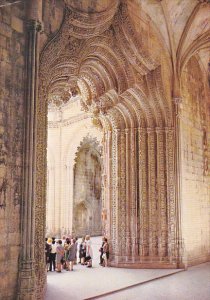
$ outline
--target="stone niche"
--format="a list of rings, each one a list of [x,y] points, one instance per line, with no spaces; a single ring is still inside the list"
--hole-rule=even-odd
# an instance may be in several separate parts
[[[81,144],[76,155],[75,163],[74,167],[73,206],[73,234],[80,236],[84,235],[89,234],[93,236],[101,235],[102,231],[101,214],[102,205],[101,196],[101,161],[100,150],[97,143],[90,137],[86,137]]]

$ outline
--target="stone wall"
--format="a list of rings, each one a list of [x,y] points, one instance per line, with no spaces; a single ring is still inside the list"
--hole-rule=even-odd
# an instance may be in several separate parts
[[[206,73],[202,71],[196,58],[192,57],[185,68],[182,79],[182,99],[181,122],[181,143],[182,147],[181,151],[182,159],[181,161],[182,165],[181,176],[182,174],[182,193],[181,197],[182,205],[182,218],[183,222],[182,226],[183,236],[185,246],[187,263],[190,265],[202,262],[208,260],[210,249],[210,218],[209,214],[210,208],[209,170],[208,168],[209,142],[207,138],[208,127],[210,123],[209,112],[209,103],[207,103],[209,96],[207,93],[206,84],[207,78]]]
[[[0,244],[0,299],[13,299],[17,288],[18,268],[18,263],[20,248],[20,204],[22,185],[22,177],[23,119],[24,87],[24,52],[25,48],[24,31],[24,8],[23,4],[16,4],[16,5],[0,8],[0,231],[1,235]]]
[[[23,177],[23,148],[24,126],[25,68],[25,54],[27,49],[25,23],[26,19],[26,10],[24,2],[20,0],[20,3],[9,5],[5,2],[5,6],[0,7],[0,231],[1,235],[0,246],[0,299],[16,299],[18,280],[18,267],[20,256],[20,244],[21,240],[20,231],[20,216],[22,199]],[[63,9],[64,5],[63,1],[55,1],[51,6],[49,1],[44,1],[45,4],[43,8],[45,19],[43,23],[45,28],[41,37],[41,48],[53,32],[59,28],[63,15]],[[51,27],[47,26],[49,19]]]

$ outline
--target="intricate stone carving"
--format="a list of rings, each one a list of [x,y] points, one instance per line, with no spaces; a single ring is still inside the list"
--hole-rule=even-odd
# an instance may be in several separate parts
[[[71,76],[76,79],[81,99],[82,109],[92,115],[94,120],[104,130],[103,181],[103,205],[106,216],[104,223],[104,231],[109,235],[111,253],[110,260],[113,265],[120,265],[136,263],[156,264],[173,263],[176,256],[176,207],[174,197],[174,134],[172,126],[173,107],[170,99],[166,98],[161,78],[161,69],[145,53],[137,39],[126,12],[126,6],[123,5],[116,15],[112,26],[98,29],[94,33],[85,27],[90,25],[87,18],[71,9],[67,10],[62,27],[57,35],[47,46],[42,53],[40,70],[43,82],[40,86],[40,98],[46,101],[61,88],[67,87]],[[38,153],[42,160],[38,161],[41,173],[41,164],[46,163],[43,158],[44,150],[41,144],[45,136],[40,130]],[[43,208],[44,184],[42,183],[38,198]],[[56,83],[59,78],[63,81],[60,87]],[[45,122],[43,112],[40,112],[42,117],[42,127]],[[82,23],[86,24],[83,29],[78,29]],[[45,110],[44,104],[39,103],[40,107]],[[65,77],[71,68],[68,79]],[[62,53],[62,60],[58,57]],[[169,128],[165,132],[165,125]],[[44,174],[39,173],[43,179]]]

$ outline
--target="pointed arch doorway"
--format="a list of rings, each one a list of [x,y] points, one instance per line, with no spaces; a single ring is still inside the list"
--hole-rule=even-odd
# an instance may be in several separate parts
[[[98,236],[102,235],[102,224],[101,220],[102,206],[102,202],[101,179],[102,169],[101,148],[97,142],[97,141],[87,136],[83,140],[78,148],[75,159],[74,172],[74,180],[73,187],[74,191],[73,202],[73,216],[72,233],[81,236],[88,234],[92,236]]]

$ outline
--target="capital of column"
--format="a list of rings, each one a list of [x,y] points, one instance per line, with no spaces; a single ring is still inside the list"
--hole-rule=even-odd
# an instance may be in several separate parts
[[[159,133],[163,133],[165,129],[161,127],[156,127],[155,130],[157,134]]]
[[[125,130],[125,134],[128,135],[129,131],[129,129],[127,127]]]
[[[147,128],[147,133],[149,134],[153,134],[155,132],[154,128]]]
[[[172,127],[165,127],[165,132],[168,133],[173,133],[174,132],[174,128]]]
[[[174,104],[179,105],[182,103],[182,97],[173,97],[173,100]]]
[[[182,105],[181,107],[182,101],[182,97],[175,97],[174,96],[173,101],[175,105],[175,114],[178,118],[179,116],[180,118],[181,112]]]
[[[117,128],[116,128],[112,131],[116,134],[119,135],[121,131],[121,129]]]
[[[41,31],[43,27],[42,23],[38,20],[33,19],[29,19],[27,20],[26,21],[26,26],[29,31],[34,31],[39,32]]]
[[[141,135],[141,133],[145,134],[147,130],[145,127],[138,127],[138,133],[140,133]]]

